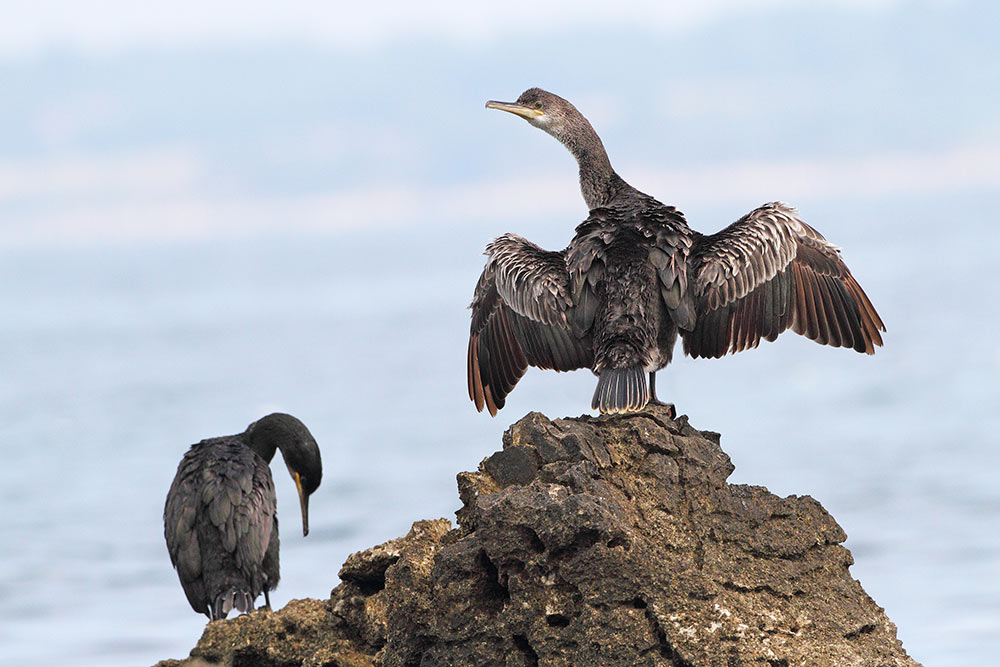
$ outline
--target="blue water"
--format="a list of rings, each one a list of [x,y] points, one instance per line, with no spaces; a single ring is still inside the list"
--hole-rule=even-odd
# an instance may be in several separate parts
[[[464,367],[471,293],[489,236],[512,229],[553,246],[568,239],[572,225],[526,220],[515,223],[480,222],[461,229],[417,226],[342,234],[187,243],[0,250],[0,627],[0,663],[14,665],[136,665],[188,654],[206,621],[190,610],[165,553],[161,515],[165,494],[186,446],[205,437],[236,432],[270,410],[290,411],[308,424],[324,451],[324,482],[311,501],[311,534],[304,540],[297,528],[295,492],[281,465],[274,468],[282,523],[282,583],[271,599],[278,608],[294,597],[326,597],[347,554],[405,533],[413,520],[448,516],[458,507],[454,478],[499,447],[503,428],[533,408],[553,417],[582,414],[595,382],[590,374],[528,372],[496,420],[475,412],[466,396]],[[719,431],[736,467],[733,481],[765,485],[777,494],[808,494],[820,500],[846,530],[856,562],[851,571],[893,620],[910,655],[929,665],[983,665],[1000,653],[1000,345],[994,218],[1000,196],[949,201],[853,203],[848,217],[837,202],[811,202],[810,220],[840,246],[889,327],[885,348],[872,357],[821,347],[791,334],[758,350],[719,361],[680,360],[659,377],[658,389],[700,428]],[[694,227],[720,227],[733,212],[688,211]]]

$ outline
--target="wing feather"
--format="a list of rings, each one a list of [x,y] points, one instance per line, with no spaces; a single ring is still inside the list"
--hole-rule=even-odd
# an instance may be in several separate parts
[[[508,234],[497,238],[486,247],[487,262],[478,282],[472,304],[472,318],[467,363],[468,394],[480,412],[485,407],[494,416],[505,403],[505,398],[523,375],[529,365],[563,371],[592,366],[592,354],[589,333],[578,325],[580,318],[576,313],[570,291],[565,252],[546,251],[514,234]]]
[[[780,279],[777,275],[773,280],[767,281],[764,285],[763,311],[762,316],[763,318],[760,336],[768,340],[773,340],[772,333],[776,329],[775,324],[778,318],[778,307],[776,295],[780,288],[779,283]]]
[[[192,581],[200,577],[202,569],[200,549],[197,537],[196,523],[198,516],[198,505],[190,500],[197,498],[200,473],[196,458],[189,451],[182,459],[166,499],[164,514],[165,537],[172,565],[177,568],[182,582]]]
[[[839,326],[840,318],[838,310],[839,302],[834,295],[829,277],[825,275],[820,275],[818,282],[821,298],[820,300],[824,305],[827,317],[826,319],[829,339],[828,344],[836,347],[840,347],[844,346]]]
[[[841,258],[839,249],[826,241],[822,235],[799,219],[795,210],[782,202],[766,204],[714,235],[697,237],[692,252],[692,284],[697,311],[697,324],[692,331],[682,331],[686,353],[695,357],[716,357],[758,346],[761,338],[771,341],[788,328],[821,344],[846,347],[870,354],[882,343],[881,333],[885,327],[872,304]]]
[[[193,608],[207,614],[213,602],[210,598],[221,583],[219,578],[225,576],[222,565],[231,559],[237,568],[251,579],[259,568],[271,539],[275,508],[274,490],[269,468],[266,463],[233,436],[204,440],[192,446],[182,459],[166,500],[164,512],[165,537],[172,564],[176,567],[183,588]]]

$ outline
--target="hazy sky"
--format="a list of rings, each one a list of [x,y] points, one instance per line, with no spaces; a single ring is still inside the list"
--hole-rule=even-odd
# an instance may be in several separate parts
[[[421,35],[463,42],[496,40],[513,33],[610,25],[641,26],[664,32],[684,30],[711,21],[736,9],[753,11],[802,4],[793,0],[702,0],[698,2],[664,2],[659,0],[613,3],[592,0],[562,1],[512,0],[502,3],[476,3],[437,0],[358,3],[316,0],[275,3],[268,0],[178,0],[168,3],[137,3],[126,0],[101,0],[83,3],[64,0],[38,0],[34,2],[1,2],[5,19],[0,26],[0,52],[9,57],[35,53],[51,47],[78,47],[88,51],[109,52],[140,46],[181,46],[202,43],[239,43],[293,39],[352,48],[373,48],[394,39]],[[840,5],[866,12],[875,12],[900,2],[896,0],[822,0],[812,5]]]
[[[0,246],[183,238],[410,224],[458,224],[509,217],[512,201],[521,215],[560,221],[554,228],[569,229],[583,214],[569,154],[518,119],[482,109],[486,98],[508,99],[535,84],[570,98],[595,124],[620,172],[633,184],[696,214],[700,207],[728,207],[697,227],[715,229],[766,200],[802,201],[933,194],[961,196],[1000,189],[1000,113],[994,3],[888,1],[631,3],[620,7],[601,2],[512,2],[484,7],[470,3],[174,2],[164,5],[108,0],[88,3],[57,2],[5,3],[0,30],[0,84],[6,95],[0,114]]]

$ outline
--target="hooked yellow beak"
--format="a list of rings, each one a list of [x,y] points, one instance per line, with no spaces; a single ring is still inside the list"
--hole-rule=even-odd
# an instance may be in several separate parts
[[[303,532],[303,536],[307,536],[309,531],[308,518],[308,495],[303,492],[303,490],[299,473],[293,473],[293,479],[299,496],[302,518]]]
[[[544,115],[543,111],[515,103],[508,103],[490,100],[486,104],[486,108],[491,109],[496,109],[508,112],[516,115],[528,120]]]

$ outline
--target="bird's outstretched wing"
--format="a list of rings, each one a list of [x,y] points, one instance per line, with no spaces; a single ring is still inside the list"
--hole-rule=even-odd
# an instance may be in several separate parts
[[[819,343],[839,347],[847,347],[870,354],[883,343],[880,333],[885,328],[874,307],[841,258],[839,249],[798,218],[795,209],[776,201],[760,207],[718,233],[698,238],[692,250],[692,281],[697,311],[697,324],[692,331],[682,331],[685,352],[693,357],[718,357],[757,346],[762,338],[771,341],[788,328]]]
[[[496,239],[486,247],[487,262],[476,288],[472,305],[472,318],[467,363],[469,396],[479,411],[486,407],[493,416],[504,406],[506,397],[526,371],[528,365],[561,371],[590,367],[593,357],[589,337],[585,331],[575,331],[571,323],[573,306],[564,252],[546,251],[517,235],[507,234]]]

